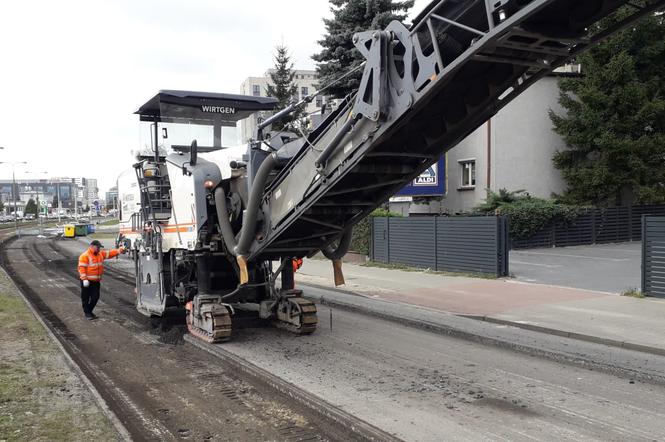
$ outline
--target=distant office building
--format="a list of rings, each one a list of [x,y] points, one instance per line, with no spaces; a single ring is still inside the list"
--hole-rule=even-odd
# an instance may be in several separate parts
[[[99,199],[97,183],[97,179],[78,177],[73,179],[73,181],[77,187],[77,192],[76,197],[79,207],[84,208],[89,207],[93,207],[95,201]]]
[[[107,208],[117,208],[118,194],[118,188],[117,186],[113,186],[106,192],[105,196],[105,200]]]
[[[97,179],[89,178],[86,179],[87,183],[87,190],[88,198],[92,200],[94,200],[98,199],[98,190],[99,192]]]
[[[293,98],[294,101],[298,101],[306,97],[316,93],[316,86],[318,78],[315,70],[296,70],[294,81],[297,87],[296,93]],[[240,85],[240,93],[244,95],[260,96],[267,97],[267,89],[270,82],[270,73],[275,71],[271,68],[262,77],[249,77]],[[241,122],[241,133],[242,143],[256,136],[256,129],[259,121],[268,117],[271,114],[267,112],[261,112],[253,115]],[[326,101],[326,97],[317,96],[308,106],[305,110],[307,114],[313,114],[320,113],[322,106]]]
[[[57,178],[59,179],[21,180],[16,180],[16,186],[12,191],[12,180],[0,180],[0,200],[5,207],[5,212],[12,212],[15,205],[17,211],[23,211],[27,202],[31,199],[40,202],[40,206],[45,207],[49,210],[57,209],[58,197],[60,198],[60,207],[64,210],[74,210],[75,196],[77,188],[76,183],[71,179]]]

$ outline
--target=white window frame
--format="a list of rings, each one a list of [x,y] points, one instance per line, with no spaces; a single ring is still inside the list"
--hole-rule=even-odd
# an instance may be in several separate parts
[[[457,161],[460,166],[460,189],[474,189],[476,186],[475,182],[476,180],[476,158],[470,158],[466,159],[462,159]],[[472,165],[469,174],[469,182],[465,184],[465,169],[468,165]]]

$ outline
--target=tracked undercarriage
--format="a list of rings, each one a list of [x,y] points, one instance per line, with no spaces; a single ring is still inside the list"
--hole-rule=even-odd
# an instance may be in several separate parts
[[[185,307],[187,311],[186,320],[187,326],[190,333],[206,342],[213,343],[223,342],[231,339],[233,319],[236,309],[240,310],[255,311],[256,304],[239,304],[233,305],[222,302],[222,296],[206,295],[196,295]],[[258,306],[258,318],[270,321],[276,326],[298,335],[305,335],[313,333],[316,329],[318,323],[316,306],[314,302],[303,297],[301,290],[281,290],[276,299],[263,301]]]

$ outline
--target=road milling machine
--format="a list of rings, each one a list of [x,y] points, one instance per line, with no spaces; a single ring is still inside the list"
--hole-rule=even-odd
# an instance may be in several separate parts
[[[409,27],[395,20],[387,28],[357,33],[352,40],[365,59],[359,91],[347,97],[306,135],[271,131],[271,125],[312,101],[310,96],[275,113],[276,102],[273,98],[163,90],[136,111],[151,135],[147,151],[137,153],[137,162],[118,178],[121,230],[119,240],[131,248],[136,270],[137,309],[146,315],[159,316],[185,308],[189,332],[210,343],[229,339],[234,317],[241,312],[275,322],[300,335],[314,332],[317,323],[316,306],[294,287],[294,260],[321,252],[331,261],[336,284],[343,283],[341,259],[349,247],[352,227],[540,78],[574,60],[575,56],[613,33],[631,26],[640,18],[663,9],[665,1],[581,0],[437,0],[428,5]],[[259,122],[248,144],[231,146],[229,134],[243,118],[256,118],[257,112],[272,115]]]

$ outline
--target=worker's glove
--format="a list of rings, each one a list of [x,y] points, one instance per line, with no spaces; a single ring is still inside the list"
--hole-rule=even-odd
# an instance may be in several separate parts
[[[85,288],[89,287],[89,281],[87,280],[83,280],[82,285],[83,283],[83,287],[87,287]]]
[[[126,247],[122,246],[121,247],[120,245],[119,250],[121,254],[125,254],[127,251]]]

